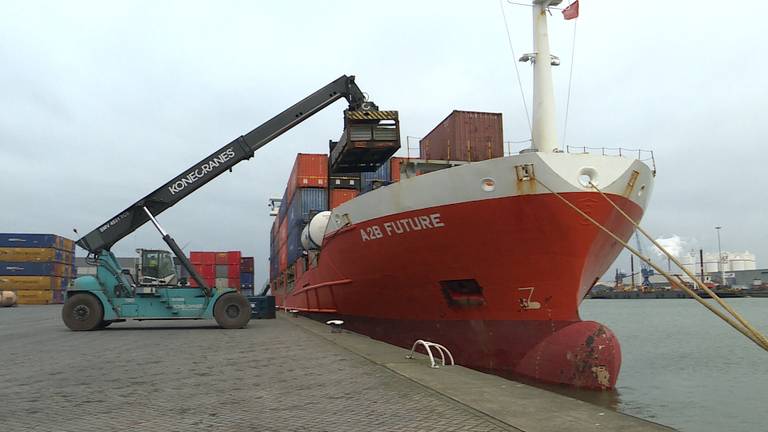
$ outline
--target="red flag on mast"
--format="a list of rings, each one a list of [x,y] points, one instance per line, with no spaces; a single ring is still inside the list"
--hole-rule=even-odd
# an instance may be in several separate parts
[[[563,15],[565,20],[569,20],[577,18],[579,14],[579,0],[577,0],[570,4],[569,6],[562,10]]]

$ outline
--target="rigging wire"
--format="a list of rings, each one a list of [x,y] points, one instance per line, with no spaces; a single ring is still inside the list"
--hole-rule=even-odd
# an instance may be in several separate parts
[[[567,94],[565,111],[563,131],[562,145],[561,149],[566,149],[566,142],[569,110],[571,94],[573,73],[575,53],[576,36],[576,32],[577,28],[578,18],[574,20],[571,56],[570,68],[568,84],[568,90]]]
[[[508,41],[509,47],[511,51],[513,58],[513,62],[522,98],[527,121],[529,127],[529,131],[530,131],[532,135],[532,129],[531,120],[520,75],[519,69],[517,63],[517,57],[514,50],[508,24],[504,10],[503,0],[499,0],[499,4],[500,6]]]

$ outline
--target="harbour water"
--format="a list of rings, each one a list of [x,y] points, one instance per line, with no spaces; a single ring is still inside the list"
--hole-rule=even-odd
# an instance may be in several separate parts
[[[581,319],[598,321],[606,325],[616,333],[621,344],[623,361],[616,392],[575,392],[562,389],[557,391],[585,400],[610,407],[618,411],[670,426],[681,431],[768,431],[768,354],[695,301],[690,299],[605,300],[592,299],[584,301],[580,309]],[[764,334],[768,334],[768,298],[738,298],[726,300],[741,314]]]

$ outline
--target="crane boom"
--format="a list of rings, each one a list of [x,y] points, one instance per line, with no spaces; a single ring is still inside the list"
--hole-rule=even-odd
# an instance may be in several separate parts
[[[350,111],[377,111],[378,107],[371,102],[367,102],[364,94],[356,84],[354,76],[343,75],[246,134],[235,139],[192,166],[78,240],[77,244],[92,253],[97,254],[104,250],[109,250],[114,244],[140,227],[150,220],[150,214],[155,216],[171,207],[198,189],[242,161],[251,158],[255,151],[332,103],[342,98],[348,101]]]

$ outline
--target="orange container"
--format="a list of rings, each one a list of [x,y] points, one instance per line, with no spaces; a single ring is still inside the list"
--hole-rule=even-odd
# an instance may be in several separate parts
[[[353,189],[332,189],[330,192],[330,208],[333,209],[346,202],[358,196],[359,192]]]
[[[286,194],[286,202],[281,204],[288,206],[291,202],[297,188],[310,188],[312,187],[323,188],[327,187],[328,169],[328,156],[324,154],[308,154],[298,153],[293,168],[289,178]]]
[[[390,160],[390,171],[391,181],[394,182],[400,181],[400,175],[401,165],[405,163],[409,159],[401,157],[392,157]]]

